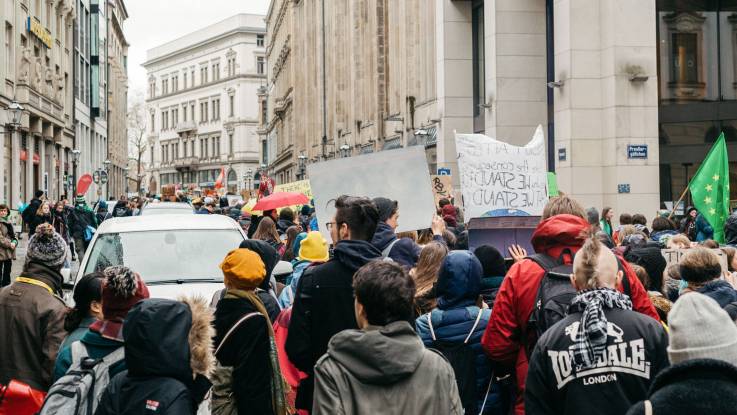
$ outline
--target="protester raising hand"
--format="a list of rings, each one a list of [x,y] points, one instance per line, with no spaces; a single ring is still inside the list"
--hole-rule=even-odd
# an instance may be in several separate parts
[[[523,260],[527,257],[527,252],[524,248],[519,245],[514,244],[516,245],[511,245],[508,249],[509,252],[513,259],[515,263],[519,262]]]
[[[442,236],[443,232],[446,228],[446,226],[445,222],[441,217],[437,215],[433,215],[432,223],[431,226],[432,234],[435,236]]]

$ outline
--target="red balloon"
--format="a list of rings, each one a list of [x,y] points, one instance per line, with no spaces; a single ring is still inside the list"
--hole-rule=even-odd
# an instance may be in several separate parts
[[[89,174],[83,174],[79,179],[77,185],[76,191],[78,195],[86,193],[93,180],[92,176]]]

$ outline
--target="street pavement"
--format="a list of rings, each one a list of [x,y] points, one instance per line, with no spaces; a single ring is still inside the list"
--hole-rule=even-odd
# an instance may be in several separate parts
[[[20,240],[19,245],[16,249],[16,255],[17,259],[13,262],[11,270],[11,281],[14,281],[17,276],[19,276],[22,270],[26,255],[28,242],[28,238],[25,232]],[[71,275],[75,276],[79,267],[79,261],[73,261],[71,264]]]

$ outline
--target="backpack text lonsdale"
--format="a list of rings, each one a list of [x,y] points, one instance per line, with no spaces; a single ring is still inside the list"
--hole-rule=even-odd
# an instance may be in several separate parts
[[[101,359],[90,358],[85,347],[79,340],[71,344],[72,358],[72,364],[67,373],[52,385],[47,395],[39,415],[92,415],[95,411],[103,393],[110,380],[109,373],[109,368],[124,359],[124,347],[122,346]]]
[[[542,268],[545,272],[539,286],[532,312],[528,320],[525,342],[528,359],[531,354],[538,339],[551,327],[566,317],[570,305],[577,293],[571,282],[570,276],[573,272],[573,260],[574,256],[569,249],[565,249],[557,259],[545,254],[536,254],[527,257]],[[625,295],[632,296],[628,278],[619,258],[617,258],[618,268],[623,274],[622,281]],[[570,258],[570,262],[566,263],[565,257]]]

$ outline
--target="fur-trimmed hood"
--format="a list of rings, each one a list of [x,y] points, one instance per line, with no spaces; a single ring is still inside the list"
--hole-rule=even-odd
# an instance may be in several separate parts
[[[133,376],[149,376],[172,377],[190,385],[196,374],[210,375],[214,366],[214,358],[212,346],[214,331],[212,327],[213,315],[205,299],[199,297],[189,298],[182,297],[178,301],[162,299],[150,299],[139,302],[130,312],[123,329],[125,341],[125,359],[129,374]]]
[[[215,335],[215,331],[213,326],[214,316],[213,311],[209,306],[208,300],[200,296],[190,297],[182,296],[177,299],[186,304],[190,309],[192,316],[192,323],[189,333],[188,340],[190,351],[190,367],[194,375],[200,374],[209,378],[215,366],[215,359],[213,345],[213,339]]]

